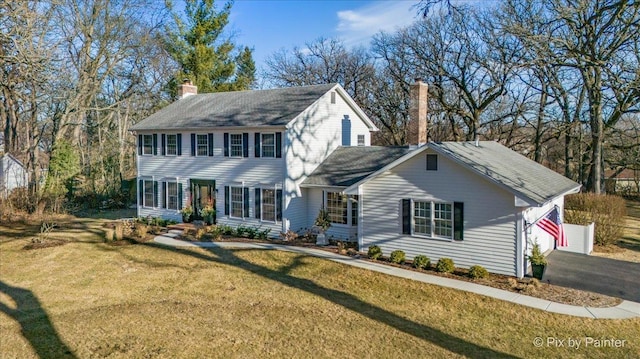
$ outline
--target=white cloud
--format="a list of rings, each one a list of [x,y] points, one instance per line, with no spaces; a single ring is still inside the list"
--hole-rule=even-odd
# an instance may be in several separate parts
[[[407,26],[416,20],[416,10],[411,7],[416,3],[413,1],[375,1],[365,6],[355,9],[340,11],[336,12],[339,21],[336,30],[339,36],[344,40],[346,45],[350,46],[361,45],[367,45],[373,36],[381,31],[392,31],[400,27]]]

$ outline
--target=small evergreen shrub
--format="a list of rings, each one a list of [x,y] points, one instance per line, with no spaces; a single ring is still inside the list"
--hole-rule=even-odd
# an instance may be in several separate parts
[[[580,193],[565,196],[565,208],[564,219],[566,223],[585,225],[595,221],[595,244],[602,246],[615,243],[624,233],[626,210],[625,202],[623,198],[618,196],[587,193]]]
[[[469,270],[469,276],[473,279],[487,278],[489,274],[487,270],[482,266],[478,265],[473,265]]]
[[[373,246],[370,246],[367,253],[369,258],[375,260],[376,260],[382,256],[382,251],[380,247],[376,245],[371,245]]]
[[[230,235],[230,236],[235,234],[235,232],[234,228],[228,225],[222,225],[220,228],[223,235]]]
[[[389,259],[391,263],[401,264],[405,262],[405,255],[404,251],[400,250],[396,250],[392,252],[391,253]]]
[[[428,268],[430,265],[430,258],[424,255],[418,255],[414,258],[413,263],[413,267],[417,268],[424,269]]]
[[[268,238],[268,234],[270,233],[271,229],[260,230],[256,229],[256,238],[262,240],[267,240]]]
[[[450,258],[449,258],[444,257],[439,259],[436,265],[436,270],[439,272],[447,273],[451,273],[455,270],[454,261]]]

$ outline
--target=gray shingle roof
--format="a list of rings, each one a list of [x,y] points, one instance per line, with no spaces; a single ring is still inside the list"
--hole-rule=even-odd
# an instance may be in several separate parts
[[[314,171],[314,172],[303,181],[303,185],[334,186],[338,186],[347,187],[365,178],[380,169],[386,166],[409,152],[409,148],[405,147],[355,146],[353,147],[337,147]]]
[[[431,143],[424,147],[410,149],[406,147],[339,147],[304,181],[302,185],[333,186],[349,187],[363,180],[388,166],[392,167],[411,157],[410,153],[418,153],[428,148],[448,157],[477,173],[504,187],[525,200],[531,200],[538,204],[542,204],[562,194],[581,187],[577,183],[496,142],[490,141],[480,141],[477,147],[474,142],[453,142]]]
[[[446,142],[429,144],[435,151],[445,154],[457,161],[461,162],[480,174],[539,204],[543,204],[559,195],[580,187],[579,184],[532,160],[496,142],[490,141],[480,141],[477,148],[474,142]]]
[[[175,102],[148,117],[135,125],[130,129],[135,131],[146,130],[192,128],[228,127],[243,126],[283,126],[292,120],[337,84],[322,84],[309,86],[264,90],[210,93],[189,96]]]

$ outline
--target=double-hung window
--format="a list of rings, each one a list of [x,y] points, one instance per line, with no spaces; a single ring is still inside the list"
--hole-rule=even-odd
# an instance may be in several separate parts
[[[230,187],[230,203],[231,211],[230,213],[231,217],[243,218],[244,212],[244,196],[243,187]]]
[[[208,147],[209,149],[208,140],[208,135],[206,134],[197,134],[196,137],[196,152],[197,156],[208,156]]]
[[[262,220],[276,222],[276,191],[273,189],[262,189],[261,192],[262,207],[261,210],[262,216]]]
[[[241,134],[230,134],[230,157],[243,157],[243,135]]]
[[[441,239],[449,239],[462,240],[463,214],[463,203],[459,202],[454,202],[456,203],[405,199],[403,202],[403,233]]]
[[[174,182],[166,182],[166,199],[165,197],[166,208],[169,209],[178,210],[179,205],[178,202],[179,202],[178,197],[179,196],[178,191],[178,183]]]
[[[154,208],[158,206],[157,197],[158,199],[158,182],[150,179],[146,179],[140,178],[138,181],[138,185],[137,189],[138,193],[138,206],[149,208]]]
[[[265,133],[261,135],[261,157],[268,157],[275,158],[276,154],[275,147],[276,149],[275,133]]]
[[[177,135],[175,134],[167,134],[166,137],[166,155],[173,156],[177,155]]]
[[[153,153],[153,136],[150,134],[144,134],[146,135],[141,135],[142,137],[142,144],[143,142],[142,149],[142,154],[145,155],[152,155]]]
[[[347,195],[337,192],[326,192],[325,201],[325,207],[328,213],[331,223],[338,224],[350,225],[354,226],[357,225],[358,211],[358,195]]]

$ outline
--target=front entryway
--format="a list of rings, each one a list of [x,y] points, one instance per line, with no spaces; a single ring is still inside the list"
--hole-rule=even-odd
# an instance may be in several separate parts
[[[194,212],[193,217],[197,220],[203,220],[202,210],[205,206],[210,205],[215,209],[216,207],[215,180],[190,179],[191,186],[190,190],[191,190],[193,205]]]

